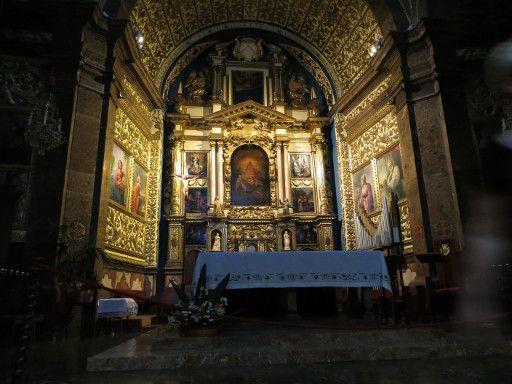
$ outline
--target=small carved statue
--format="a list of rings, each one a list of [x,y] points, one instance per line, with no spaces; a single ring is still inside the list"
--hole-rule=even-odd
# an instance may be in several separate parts
[[[213,213],[215,217],[222,217],[224,216],[223,205],[220,200],[219,196],[216,196],[214,200],[213,209]]]
[[[290,100],[293,106],[304,106],[306,102],[306,97],[308,93],[308,88],[305,81],[304,77],[297,75],[292,75],[289,80],[288,85],[288,91]]]
[[[204,95],[206,91],[206,76],[204,71],[192,71],[188,77],[186,82],[184,88],[188,97],[193,101],[202,101]]]
[[[291,240],[290,236],[289,231],[284,231],[283,236],[283,250],[286,251],[290,251],[291,249]]]
[[[292,204],[291,203],[288,199],[289,198],[285,198],[283,202],[282,200],[281,203],[283,210],[283,215],[285,216],[289,216],[290,214],[290,209],[292,208]]]
[[[216,232],[212,246],[212,248],[211,250],[215,252],[216,251],[221,251],[221,237],[219,233],[220,232]]]

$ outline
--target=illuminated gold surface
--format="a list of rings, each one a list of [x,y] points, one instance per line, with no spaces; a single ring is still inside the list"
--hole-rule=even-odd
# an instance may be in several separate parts
[[[228,241],[227,243],[228,251],[232,252],[241,250],[249,244],[256,244],[260,251],[276,251],[276,228],[274,224],[228,224]]]
[[[138,161],[147,168],[149,166],[150,158],[150,144],[149,140],[141,131],[137,126],[127,115],[121,108],[117,108],[115,116],[114,137],[117,142],[118,142],[130,152],[135,158]]]
[[[158,225],[160,214],[161,169],[163,116],[160,109],[151,109],[141,95],[137,87],[131,83],[127,77],[123,76],[120,83],[127,95],[120,106],[115,111],[115,117],[113,127],[113,140],[123,146],[130,159],[127,169],[127,201],[131,201],[132,190],[131,181],[134,165],[134,161],[140,163],[147,172],[146,203],[145,217],[136,217],[129,212],[128,206],[121,207],[109,201],[105,229],[105,244],[107,253],[114,259],[131,264],[143,265],[149,267],[156,266],[158,251]]]
[[[162,71],[161,67],[179,46],[192,36],[208,27],[229,22],[256,22],[267,23],[292,32],[304,39],[320,52],[333,69],[342,89],[347,89],[363,72],[368,65],[370,48],[382,36],[374,16],[364,0],[342,0],[310,1],[280,0],[271,1],[265,0],[208,0],[138,0],[131,16],[132,24],[139,29],[145,38],[145,45],[141,55],[143,63],[156,84],[160,85],[162,79],[158,77]]]
[[[397,117],[394,112],[390,112],[379,121],[370,127],[360,136],[351,142],[349,144],[350,168],[351,171],[361,167],[379,154],[385,151],[389,148],[398,143],[399,137]]]
[[[354,206],[353,185],[352,180],[353,174],[367,164],[371,164],[373,175],[374,196],[377,208],[381,207],[379,182],[377,177],[376,158],[392,148],[399,143],[399,135],[397,117],[395,111],[385,107],[357,127],[349,127],[347,118],[340,114],[335,115],[336,139],[338,160],[341,164],[338,168],[340,183],[343,219],[343,228],[344,242],[347,249],[354,249],[356,245],[356,236],[353,218]],[[402,238],[408,245],[411,241],[411,233],[407,202],[403,201],[399,204]],[[381,85],[371,93],[347,115],[353,120],[365,109],[371,106],[371,100],[375,100],[377,94],[382,94],[385,90]],[[375,224],[379,221],[380,212],[371,215],[371,221]],[[350,140],[349,132],[361,132]]]
[[[144,260],[145,246],[145,222],[132,217],[116,208],[109,207],[107,212],[106,237],[105,241],[106,245],[113,248],[118,251],[126,251]]]

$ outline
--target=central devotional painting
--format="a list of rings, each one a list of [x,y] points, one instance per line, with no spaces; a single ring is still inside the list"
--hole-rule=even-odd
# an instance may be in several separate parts
[[[245,145],[240,147],[233,153],[231,161],[232,172],[231,173],[231,204],[235,206],[266,206],[270,205],[269,161],[264,151],[260,147],[249,145]]]

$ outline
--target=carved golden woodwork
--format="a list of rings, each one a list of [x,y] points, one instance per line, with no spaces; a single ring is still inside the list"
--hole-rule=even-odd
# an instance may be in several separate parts
[[[393,111],[390,111],[387,115],[370,127],[356,139],[349,143],[350,165],[350,170],[352,171],[360,167],[388,149],[399,142],[399,137],[397,117]]]
[[[144,221],[134,218],[114,207],[108,207],[106,219],[106,230],[105,243],[107,247],[111,248],[116,252],[111,254],[112,257],[118,259],[122,257],[122,261],[141,265],[145,265],[145,225]],[[110,249],[105,250],[109,254]]]
[[[396,113],[391,109],[385,107],[375,114],[376,118],[371,118],[357,127],[347,127],[347,117],[340,114],[335,115],[335,124],[338,160],[341,164],[338,169],[341,186],[344,238],[346,249],[353,249],[356,245],[356,236],[353,215],[355,207],[354,202],[352,177],[354,172],[367,164],[372,164],[373,176],[374,196],[377,208],[381,205],[380,198],[381,194],[376,171],[376,158],[392,148],[399,143],[399,133]],[[399,203],[402,236],[405,243],[409,245],[411,241],[411,234],[407,201]],[[382,83],[377,89],[369,93],[369,95],[351,111],[347,115],[351,116],[351,121],[355,120],[357,116],[372,105],[372,101],[377,98],[376,94],[381,94],[386,91],[381,87]],[[380,213],[378,212],[368,217],[368,227],[378,222]],[[349,131],[360,132],[354,139],[350,137]]]
[[[146,167],[149,167],[150,157],[150,141],[120,107],[115,111],[114,139],[118,142],[132,154],[136,160]]]
[[[321,67],[314,58],[305,51],[304,50],[294,46],[286,44],[281,45],[306,69],[312,74],[314,74],[315,78],[320,86],[325,95],[328,106],[331,107],[335,100],[335,95],[341,92],[341,89],[334,90],[328,78]]]
[[[228,224],[228,230],[227,247],[229,252],[233,252],[238,251],[240,246],[244,247],[252,243],[260,246],[264,245],[266,249],[260,249],[258,250],[272,251],[276,251],[276,226],[270,223],[268,224]]]
[[[182,256],[183,258],[183,226],[180,224],[169,224],[168,247],[168,262],[171,267],[180,267],[183,261]]]
[[[190,63],[202,53],[209,48],[215,44],[215,42],[206,42],[204,43],[196,44],[181,57],[177,61],[173,66],[165,81],[163,95],[166,99],[168,96],[169,89],[172,83]]]
[[[373,90],[355,107],[346,115],[345,119],[347,124],[349,124],[355,119],[364,111],[371,107],[376,100],[382,95],[388,91],[391,83],[391,75],[389,75]]]
[[[151,109],[141,95],[137,87],[131,83],[126,76],[121,76],[120,82],[129,102],[125,102],[116,108],[113,126],[113,140],[124,148],[130,159],[129,166],[127,170],[127,201],[131,201],[132,190],[131,181],[135,160],[147,171],[146,201],[146,209],[144,218],[136,217],[130,213],[128,207],[121,207],[114,203],[109,202],[105,227],[105,251],[114,259],[127,263],[148,266],[156,266],[158,251],[158,225],[160,212],[162,134],[163,115],[160,109]]]
[[[141,59],[156,84],[161,84],[164,71],[162,68],[180,47],[185,44],[201,31],[211,26],[234,21],[241,23],[246,22],[270,23],[285,30],[290,31],[306,41],[323,56],[333,69],[336,79],[344,90],[354,83],[368,65],[370,48],[382,35],[375,18],[365,1],[361,0],[343,0],[312,1],[305,4],[297,3],[293,0],[278,0],[271,2],[261,0],[241,1],[209,0],[189,0],[184,3],[170,0],[138,0],[131,15],[131,22],[145,38],[145,45],[141,53]]]
[[[224,148],[223,156],[224,164],[224,186],[225,208],[233,210],[233,214],[230,211],[230,216],[239,214],[248,216],[252,211],[245,209],[239,209],[245,207],[235,207],[231,208],[231,158],[235,150],[241,145],[252,144],[256,145],[265,151],[269,161],[270,199],[272,207],[277,207],[277,186],[276,181],[277,177],[276,170],[276,156],[275,141],[273,135],[268,129],[268,125],[264,122],[254,119],[240,119],[232,122],[227,128],[228,136],[223,140]],[[258,215],[257,210],[252,213]]]

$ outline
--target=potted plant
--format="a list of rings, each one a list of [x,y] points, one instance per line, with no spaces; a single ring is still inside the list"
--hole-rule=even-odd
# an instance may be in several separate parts
[[[224,317],[227,301],[222,295],[229,281],[230,275],[225,276],[215,289],[211,290],[206,290],[206,266],[204,265],[201,270],[197,284],[190,297],[186,293],[184,287],[178,286],[175,282],[170,281],[180,300],[180,309],[174,312],[169,318],[169,322],[175,324],[179,325],[181,334],[185,336],[212,336],[217,334],[220,325]]]
[[[98,279],[92,267],[94,260],[103,251],[84,246],[83,240],[85,236],[85,229],[81,223],[74,222],[69,225],[64,225],[60,227],[57,257],[55,261],[55,267],[61,274],[55,274],[56,294],[56,300],[58,321],[63,328],[65,337],[67,337],[69,326],[73,320],[73,316],[81,310],[75,306],[86,303],[92,299],[93,293],[84,283],[84,281],[98,284]]]

